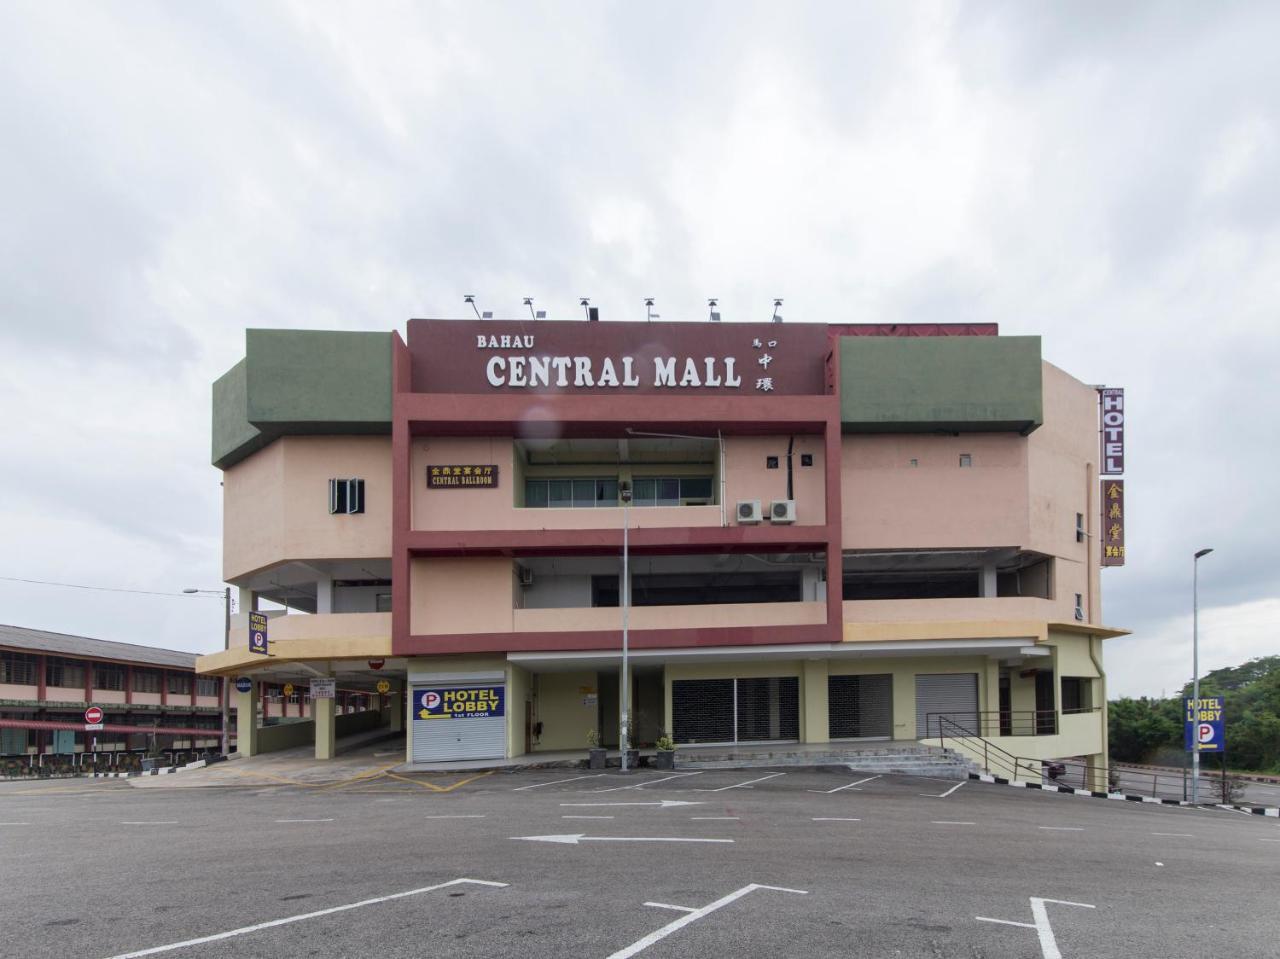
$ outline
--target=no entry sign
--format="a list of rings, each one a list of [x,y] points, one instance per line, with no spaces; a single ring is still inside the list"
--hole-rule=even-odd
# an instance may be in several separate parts
[[[85,710],[84,719],[86,724],[99,724],[103,722],[104,714],[102,709],[95,706],[91,706]]]

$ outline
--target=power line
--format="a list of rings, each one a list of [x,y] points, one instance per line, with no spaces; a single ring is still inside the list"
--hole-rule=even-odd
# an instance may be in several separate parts
[[[165,592],[67,583],[0,576],[0,581],[12,582],[99,591],[165,596],[198,596],[203,594],[188,594],[181,592]],[[221,594],[217,597],[203,593],[206,598],[221,598]]]

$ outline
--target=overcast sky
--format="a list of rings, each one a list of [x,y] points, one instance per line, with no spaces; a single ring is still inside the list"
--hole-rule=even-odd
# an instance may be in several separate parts
[[[462,315],[462,293],[477,293],[484,308],[516,316],[526,295],[556,318],[574,318],[584,294],[609,318],[642,318],[650,294],[665,319],[700,318],[715,295],[727,320],[766,319],[779,295],[787,322],[996,321],[1004,334],[1042,334],[1044,357],[1084,381],[1128,388],[1128,567],[1103,572],[1104,621],[1135,632],[1107,645],[1111,695],[1174,691],[1190,674],[1191,553],[1203,546],[1201,647],[1205,669],[1280,652],[1277,475],[1280,470],[1280,55],[1280,4],[580,3],[332,4],[308,3],[8,3],[0,6],[0,404],[5,412],[0,480],[0,576],[176,593],[185,585],[220,588],[220,474],[209,465],[210,382],[242,356],[246,326],[402,330],[407,317]],[[221,607],[215,599],[86,591],[0,581],[0,622],[199,651],[221,646]]]

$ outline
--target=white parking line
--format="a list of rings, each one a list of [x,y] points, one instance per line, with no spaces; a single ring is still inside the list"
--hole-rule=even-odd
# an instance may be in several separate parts
[[[883,774],[878,774],[841,786],[828,790],[807,790],[812,793],[825,794],[829,794],[845,790],[852,789],[856,791],[861,791],[856,788],[868,782],[881,778]]]
[[[1062,955],[1057,945],[1056,940],[1048,918],[1046,903],[1052,903],[1090,909],[1095,909],[1093,905],[1067,901],[1031,897],[1030,902],[1034,923],[1028,923],[977,916],[975,920],[980,921],[1033,929],[1037,931],[1040,946],[1042,951],[1043,959],[1062,959]]]
[[[301,823],[316,823],[331,822],[336,821],[332,818],[328,818],[324,819],[285,819],[277,820],[274,822],[278,824]]]
[[[942,794],[918,794],[928,798],[946,798],[967,783],[962,781],[953,786]]]
[[[615,818],[614,816],[606,815],[562,815],[562,818],[567,819],[603,820],[611,820]]]
[[[423,817],[427,819],[473,819],[486,818],[485,814],[456,814],[454,815],[430,815]]]
[[[178,821],[123,821],[119,824],[126,825],[161,825],[178,824]]]
[[[1195,838],[1193,834],[1166,833],[1162,832],[1152,832],[1153,836],[1171,837],[1184,838]]]
[[[712,817],[698,817],[690,817],[692,821],[739,821],[739,817],[734,816]]]
[[[965,821],[932,821],[931,824],[948,825],[975,825],[975,822]]]
[[[702,908],[695,908],[659,903],[644,903],[648,906],[683,911],[684,915],[663,927],[620,950],[609,955],[606,959],[628,959],[675,932],[750,893],[759,890],[767,890],[804,895],[807,891],[752,883],[723,897]]]
[[[812,817],[812,821],[826,821],[849,822],[860,822],[862,819],[855,818],[833,817]]]
[[[745,782],[717,788],[698,788],[694,791],[700,791],[717,792],[740,788],[749,788],[756,783],[786,775],[786,772],[779,772]]]
[[[109,959],[135,959],[196,945],[219,941],[265,929],[350,910],[366,906],[413,896],[440,889],[465,884],[470,884],[501,888],[508,887],[507,883],[461,878],[430,886],[360,901],[303,914],[268,921],[225,932],[117,955]]]
[[[31,824],[27,822],[0,822],[0,826],[27,826]]]
[[[1049,826],[1039,826],[1037,829],[1049,831],[1084,831],[1084,827],[1071,827]]]
[[[604,792],[639,789],[646,786],[681,778],[703,774],[701,770],[696,772],[677,773],[670,776],[640,782],[628,785],[592,790],[592,792]]]
[[[578,781],[586,779],[601,778],[607,774],[598,774],[596,775],[580,776],[559,780],[542,783],[532,784],[515,788],[511,791],[519,791],[530,790],[542,787]]]

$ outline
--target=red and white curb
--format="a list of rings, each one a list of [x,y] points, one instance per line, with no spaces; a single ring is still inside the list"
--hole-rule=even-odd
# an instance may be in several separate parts
[[[1189,807],[1194,804],[1182,800],[1154,797],[1118,792],[1095,791],[1066,786],[1053,785],[1013,780],[992,775],[969,773],[970,780],[1029,789],[1078,795],[1094,798],[1175,806]],[[1224,809],[1232,809],[1254,815],[1280,818],[1280,808],[1238,805],[1234,804],[1213,804]]]

